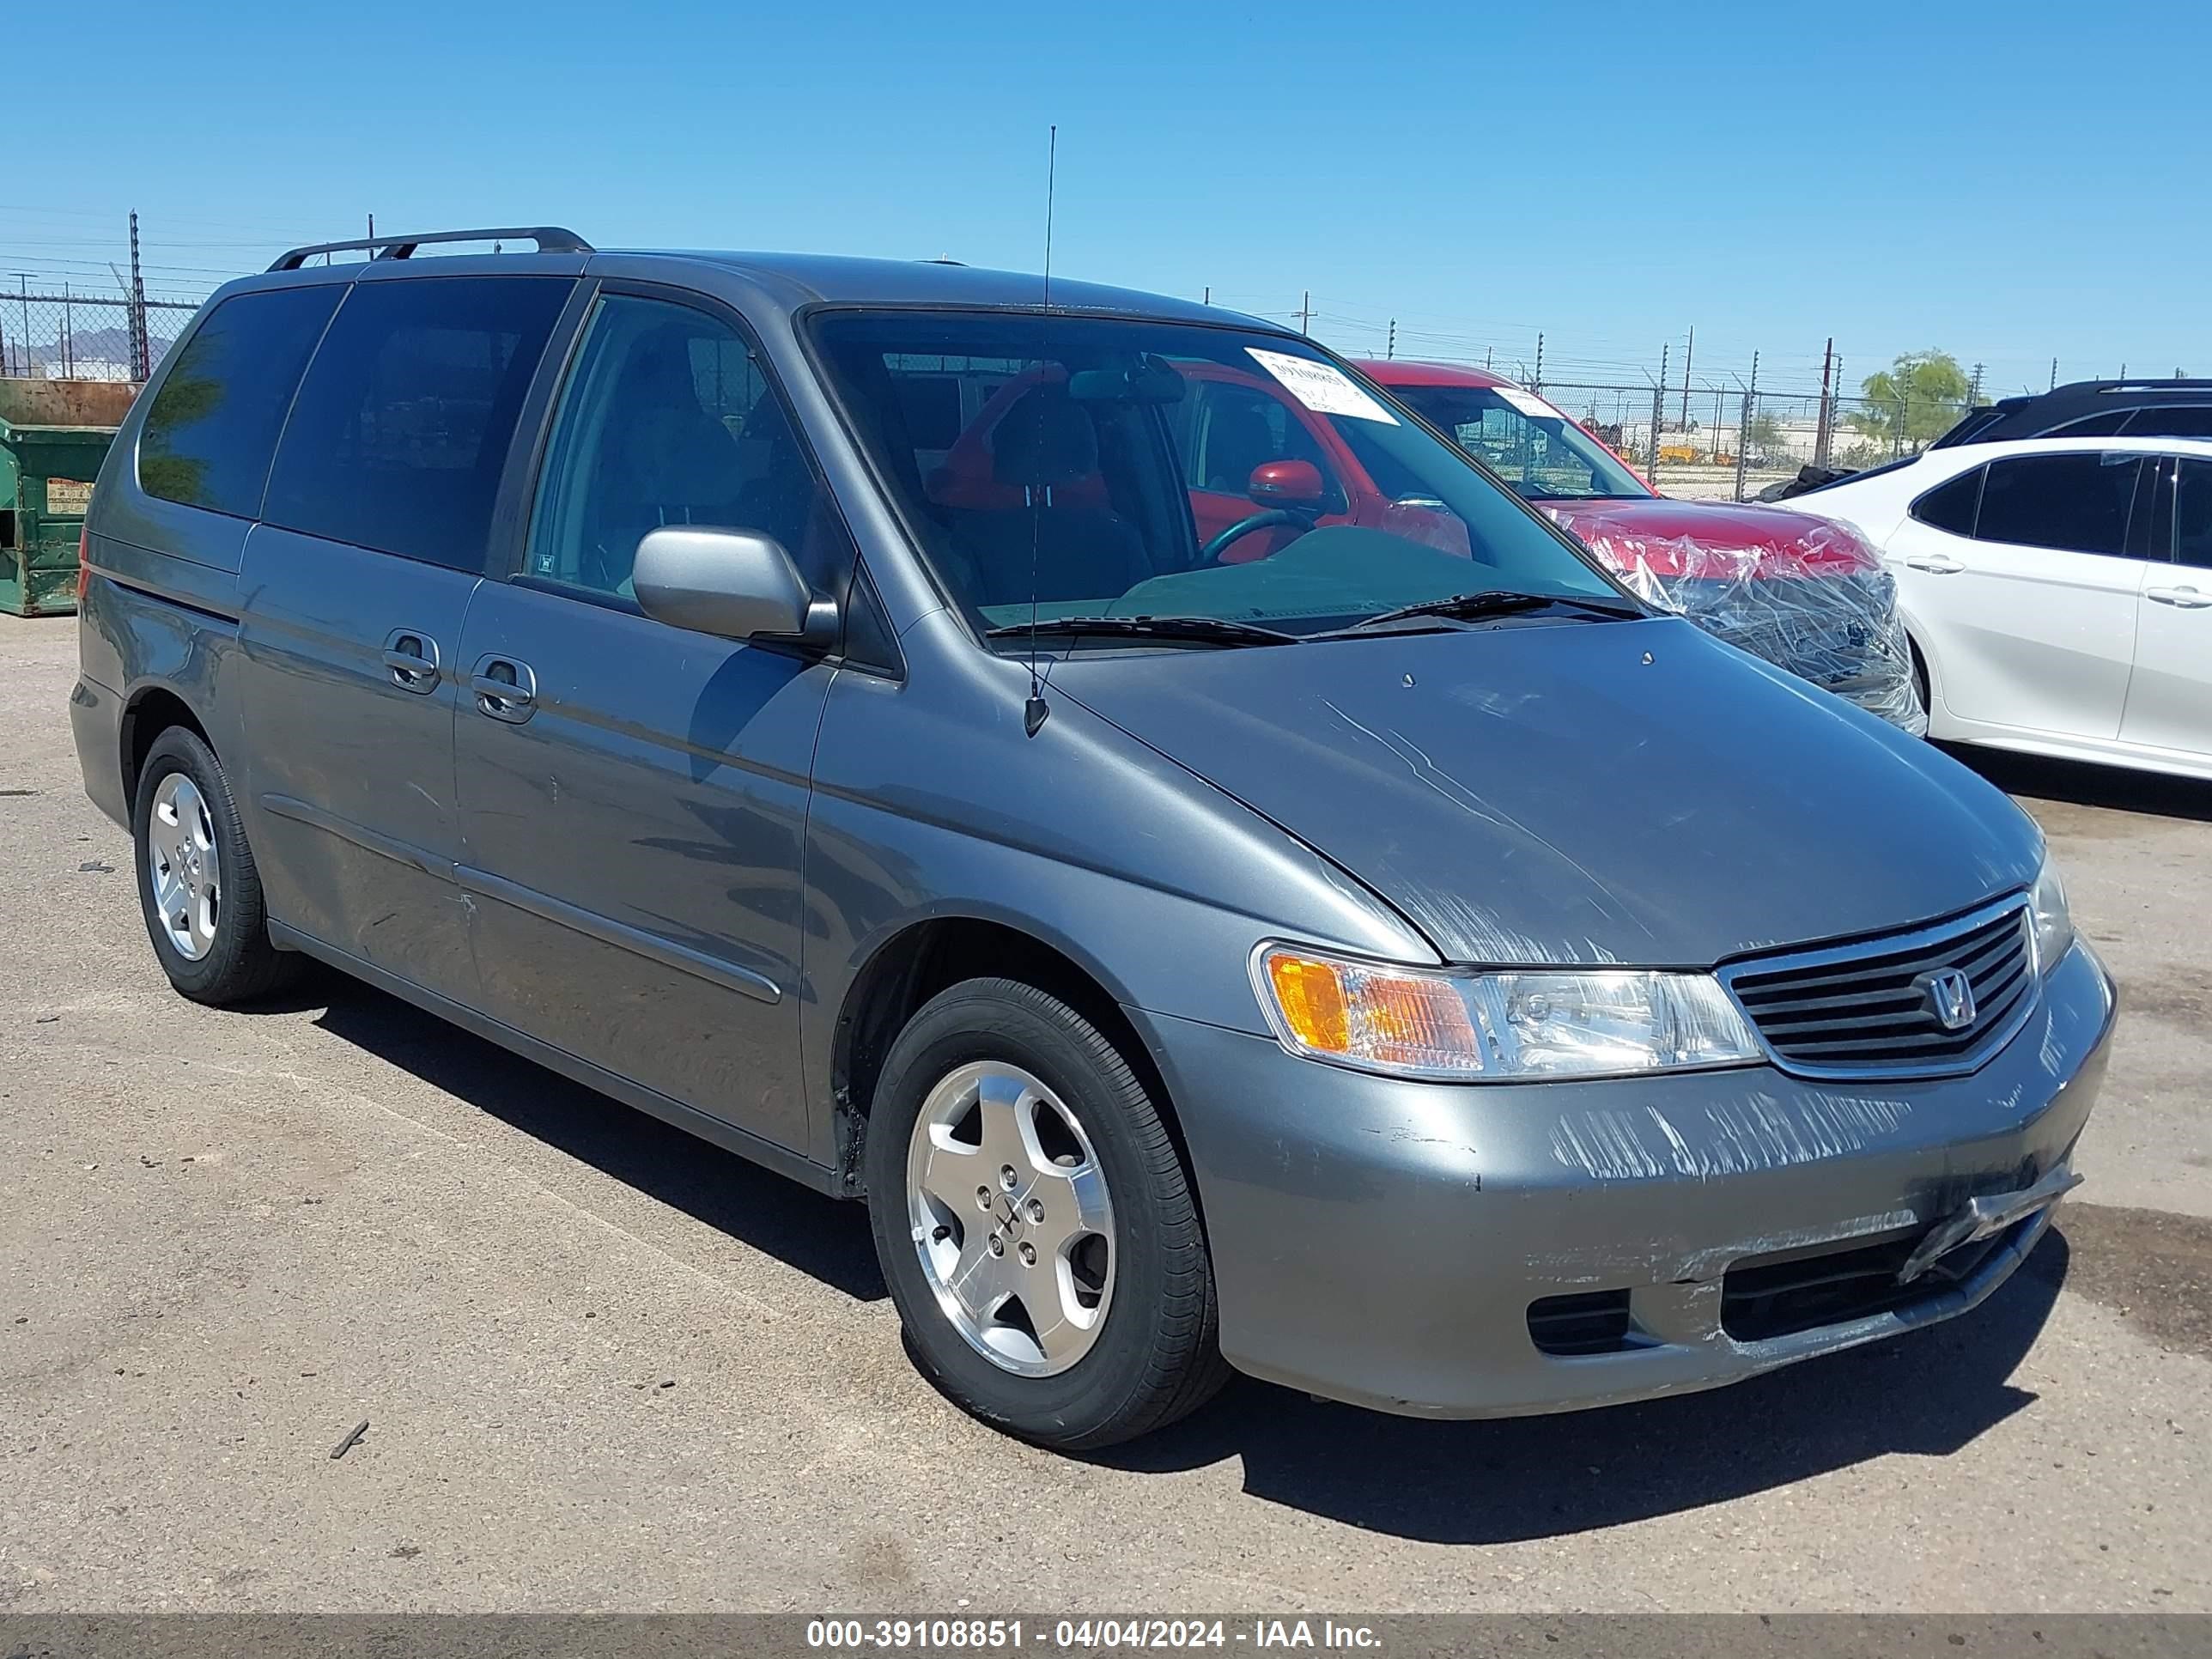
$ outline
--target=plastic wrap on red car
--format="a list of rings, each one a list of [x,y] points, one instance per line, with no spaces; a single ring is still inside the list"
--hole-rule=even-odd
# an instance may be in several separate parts
[[[1725,545],[1702,538],[1642,534],[1624,517],[1545,502],[1546,508],[1647,601],[1679,613],[1717,636],[1846,699],[1914,735],[1925,735],[1928,720],[1915,690],[1910,646],[1896,611],[1895,581],[1863,538],[1845,524],[1807,514],[1805,529],[1790,547]]]

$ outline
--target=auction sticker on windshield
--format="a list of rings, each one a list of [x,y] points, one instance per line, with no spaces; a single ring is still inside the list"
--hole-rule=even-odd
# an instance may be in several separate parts
[[[1349,417],[1395,425],[1399,423],[1388,410],[1332,366],[1290,355],[1247,347],[1248,354],[1307,409],[1319,414]]]
[[[1500,386],[1494,388],[1498,397],[1529,418],[1563,420],[1566,418],[1560,411],[1540,398],[1517,387]]]

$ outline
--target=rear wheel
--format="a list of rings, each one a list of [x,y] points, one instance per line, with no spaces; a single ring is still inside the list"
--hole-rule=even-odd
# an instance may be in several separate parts
[[[258,872],[222,768],[205,743],[185,727],[171,727],[155,739],[139,771],[133,813],[135,854],[142,909],[157,960],[176,990],[196,1000],[219,1005],[248,1001],[267,995],[295,977],[303,959],[270,944]]]
[[[917,1363],[940,1391],[986,1423],[1038,1443],[1069,1449],[1105,1446],[1157,1429],[1202,1404],[1224,1382],[1211,1270],[1189,1182],[1157,1105],[1114,1045],[1072,1007],[1036,988],[1005,980],[975,980],[951,988],[922,1007],[894,1043],[875,1094],[865,1152],[871,1218],[879,1259]]]

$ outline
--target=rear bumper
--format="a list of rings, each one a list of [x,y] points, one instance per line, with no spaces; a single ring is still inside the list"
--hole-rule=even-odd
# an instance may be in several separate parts
[[[114,692],[81,674],[71,690],[69,704],[72,731],[87,795],[103,813],[126,830],[130,827],[130,805],[125,795],[121,744],[122,699]]]
[[[1711,1387],[1954,1316],[1985,1299],[2015,1271],[2051,1221],[2048,1207],[2027,1215],[1864,1311],[1803,1328],[1808,1301],[1776,1284],[1837,1277],[1828,1267],[1905,1259],[1915,1243],[1976,1197],[2030,1188],[2066,1163],[2100,1083],[2114,1001],[2103,967],[2083,945],[2051,972],[2038,1009],[2014,1040],[1971,1077],[1917,1083],[1810,1084],[1766,1068],[1579,1085],[1455,1088],[1379,1079],[1296,1060],[1263,1037],[1134,1013],[1180,1106],[1215,1262],[1224,1355],[1241,1370],[1302,1389],[1398,1413],[1449,1417],[1558,1411]],[[1547,1352],[1531,1333],[1530,1306],[1567,1296],[1626,1310],[1620,1344],[1608,1352]]]

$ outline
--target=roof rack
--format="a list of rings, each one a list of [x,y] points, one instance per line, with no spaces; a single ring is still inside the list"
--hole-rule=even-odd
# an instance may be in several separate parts
[[[528,239],[534,241],[539,252],[589,253],[596,251],[574,232],[557,227],[511,227],[457,230],[335,241],[295,247],[286,252],[267,268],[271,272],[299,270],[309,258],[344,251],[368,251],[374,258],[404,259],[412,256],[417,247],[426,244]]]
[[[2105,392],[2152,391],[2172,389],[2201,390],[2212,386],[2212,379],[2176,376],[2169,378],[2127,380],[2093,383]]]

